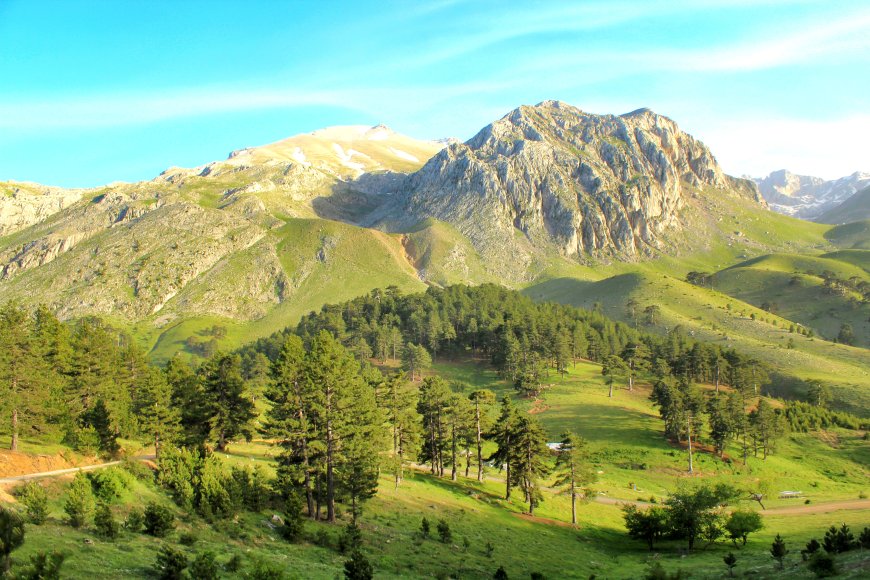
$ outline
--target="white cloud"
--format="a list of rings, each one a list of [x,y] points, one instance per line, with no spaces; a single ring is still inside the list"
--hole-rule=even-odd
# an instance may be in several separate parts
[[[796,173],[816,176],[828,179],[838,178],[859,170],[870,171],[870,151],[867,144],[870,133],[870,115],[859,115],[827,121],[781,118],[777,119],[763,118],[723,122],[711,121],[695,135],[709,146],[726,172],[735,175],[763,176],[774,170],[785,168]]]

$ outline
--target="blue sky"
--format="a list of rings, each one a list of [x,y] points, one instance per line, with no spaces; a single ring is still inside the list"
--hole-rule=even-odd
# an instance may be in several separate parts
[[[687,1],[479,2],[455,0],[404,2],[225,2],[0,0],[0,178],[73,186],[94,186],[116,180],[149,179],[170,165],[194,166],[225,157],[230,151],[337,124],[384,124],[419,139],[453,136],[465,139],[518,105],[557,98],[594,113],[623,113],[644,106],[675,119],[681,127],[707,143],[729,173],[759,175],[780,168],[831,178],[870,168],[870,5],[865,1]]]

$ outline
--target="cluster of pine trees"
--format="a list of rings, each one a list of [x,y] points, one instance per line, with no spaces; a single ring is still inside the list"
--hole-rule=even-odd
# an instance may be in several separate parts
[[[20,436],[64,440],[75,447],[89,450],[116,451],[116,437],[138,435],[152,428],[154,397],[161,397],[159,384],[163,373],[151,365],[142,351],[130,338],[115,331],[98,320],[87,318],[70,325],[62,323],[45,307],[39,307],[33,313],[10,301],[0,308],[0,409],[3,419],[1,430],[11,435],[11,448],[16,451]]]

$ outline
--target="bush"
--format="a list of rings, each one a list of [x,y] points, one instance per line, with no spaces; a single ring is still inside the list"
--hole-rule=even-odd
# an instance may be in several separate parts
[[[153,481],[154,477],[154,472],[144,463],[135,459],[125,458],[121,464],[121,468],[136,479],[140,481],[149,482]]]
[[[182,552],[168,545],[163,545],[158,553],[155,564],[155,570],[157,577],[161,580],[180,580],[185,577],[184,572],[188,565],[187,556]]]
[[[252,571],[245,576],[250,580],[284,580],[285,576],[281,570],[270,566],[265,562],[261,561],[257,561]]]
[[[228,572],[233,573],[237,572],[241,569],[242,563],[242,559],[238,554],[234,554],[226,563],[224,566],[224,570]]]
[[[449,543],[452,539],[452,533],[449,524],[444,519],[440,519],[437,528],[440,539],[442,543]]]
[[[865,527],[859,535],[858,542],[861,547],[865,549],[870,549],[870,527]]]
[[[354,521],[348,524],[339,538],[338,546],[341,553],[344,553],[358,551],[362,544],[362,536],[360,528]]]
[[[332,536],[324,529],[322,528],[317,530],[314,537],[314,543],[321,547],[328,548],[332,548]]]
[[[508,580],[508,576],[503,566],[499,566],[499,567],[494,574],[493,577],[494,580]]]
[[[293,542],[300,538],[304,530],[304,519],[302,513],[302,503],[300,498],[295,494],[291,494],[285,502],[283,524],[280,530],[283,538],[288,541]]]
[[[843,553],[856,547],[857,543],[848,526],[844,523],[838,530],[835,526],[831,526],[825,535],[823,543],[824,550],[831,554]]]
[[[15,512],[0,506],[0,578],[9,568],[11,552],[23,544],[25,535],[24,523],[21,517]]]
[[[36,525],[41,525],[46,521],[48,514],[48,498],[47,493],[44,488],[35,482],[31,482],[15,490],[15,494],[20,503],[25,506],[28,519],[32,523]]]
[[[815,539],[811,539],[806,545],[805,549],[801,550],[802,559],[805,560],[819,552],[821,548],[821,544]]]
[[[40,551],[30,557],[28,566],[18,571],[13,577],[17,580],[57,580],[61,579],[60,570],[65,559],[65,554],[54,551],[50,553]]]
[[[252,469],[247,466],[243,468],[233,467],[231,475],[243,504],[247,509],[256,512],[262,511],[270,503],[272,496],[272,491],[270,477],[261,464]]]
[[[359,550],[355,550],[352,554],[350,559],[344,563],[345,577],[346,580],[371,580],[373,577],[373,569],[367,558]]]
[[[94,499],[90,481],[83,472],[78,472],[68,488],[67,497],[64,506],[64,510],[67,515],[68,523],[75,528],[79,528],[86,525],[94,508]]]
[[[119,526],[113,515],[110,506],[104,503],[100,503],[96,509],[94,519],[94,531],[98,536],[108,540],[114,540],[119,534]]]
[[[121,469],[111,468],[102,470],[90,472],[87,476],[91,484],[93,492],[96,498],[104,502],[110,503],[120,498],[125,490],[129,489],[131,483],[129,474]]]
[[[491,558],[493,554],[495,548],[491,541],[487,541],[485,545],[485,553],[488,558]]]
[[[757,512],[749,510],[739,510],[731,513],[725,525],[725,528],[733,542],[736,546],[738,540],[741,540],[744,546],[747,542],[747,538],[749,534],[760,530],[763,526],[761,516]]]
[[[219,576],[219,572],[218,567],[214,553],[209,551],[198,554],[190,564],[188,570],[190,577],[199,580],[216,580]]]
[[[837,567],[834,558],[831,554],[823,552],[816,552],[810,559],[808,565],[808,569],[814,573],[818,578],[833,576],[838,573]]]
[[[431,528],[429,520],[424,516],[421,521],[420,531],[422,536],[427,538],[430,536]]]
[[[192,532],[184,532],[179,535],[178,543],[182,545],[190,547],[194,545],[199,540],[196,534]]]
[[[144,514],[144,530],[146,534],[162,538],[169,534],[175,527],[175,516],[169,508],[152,502],[147,505]]]
[[[137,508],[133,508],[128,514],[124,522],[125,529],[134,533],[138,533],[144,526],[144,516],[143,511]]]

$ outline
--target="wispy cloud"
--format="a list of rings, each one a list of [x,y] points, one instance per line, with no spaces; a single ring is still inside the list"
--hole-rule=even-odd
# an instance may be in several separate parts
[[[147,93],[117,93],[88,97],[49,99],[38,101],[0,102],[0,130],[36,131],[70,128],[100,128],[147,124],[180,118],[260,110],[314,106],[333,107],[359,111],[371,115],[380,115],[391,109],[424,109],[446,100],[470,94],[478,94],[502,90],[506,85],[486,81],[432,86],[403,87],[399,86],[345,87],[326,90],[266,87],[243,90],[222,87],[178,89]]]

